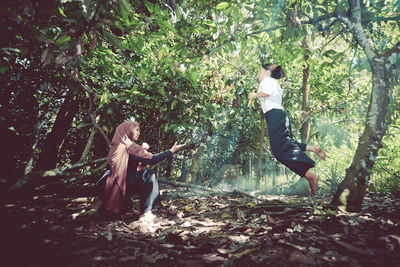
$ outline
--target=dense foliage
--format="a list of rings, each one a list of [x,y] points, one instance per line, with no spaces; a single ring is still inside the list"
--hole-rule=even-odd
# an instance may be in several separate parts
[[[286,172],[271,183],[270,177],[282,173],[270,153],[266,136],[262,146],[263,178],[255,174],[262,120],[258,105],[247,107],[247,94],[257,86],[257,76],[260,62],[274,62],[282,66],[287,74],[282,83],[284,91],[284,106],[292,118],[295,134],[300,138],[299,130],[306,118],[310,123],[309,143],[321,145],[329,154],[328,160],[317,168],[322,180],[320,191],[334,193],[352,159],[364,124],[371,91],[371,68],[365,54],[346,27],[331,13],[344,14],[349,7],[347,1],[280,1],[252,0],[231,2],[213,1],[64,0],[48,2],[18,0],[1,2],[1,28],[4,35],[0,42],[1,102],[1,130],[7,152],[3,160],[10,169],[3,173],[3,179],[10,184],[32,170],[47,170],[84,160],[101,158],[107,155],[108,147],[104,137],[111,139],[115,127],[124,120],[134,118],[141,123],[143,141],[149,142],[152,151],[157,152],[169,148],[175,140],[188,143],[188,149],[171,161],[158,167],[160,175],[191,182],[215,185],[224,182],[233,185],[242,176],[247,180],[244,184],[252,187],[270,185],[292,179]],[[389,128],[370,180],[371,189],[386,193],[399,194],[399,97],[398,74],[388,118]],[[399,1],[369,1],[362,1],[363,26],[379,53],[387,51],[399,41]],[[307,64],[310,68],[310,103],[309,110],[302,110],[302,94],[303,70]],[[93,140],[89,138],[95,122],[106,135],[101,135],[97,128]],[[84,149],[88,144],[91,148],[89,154],[83,157]]]

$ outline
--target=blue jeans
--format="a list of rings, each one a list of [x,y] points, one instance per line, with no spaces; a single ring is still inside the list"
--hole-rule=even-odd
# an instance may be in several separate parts
[[[134,171],[127,174],[126,187],[126,198],[129,202],[131,196],[135,195],[139,195],[140,201],[140,212],[143,213],[150,211],[159,199],[159,189],[158,182],[155,175],[154,171],[150,169],[147,169],[143,171]]]

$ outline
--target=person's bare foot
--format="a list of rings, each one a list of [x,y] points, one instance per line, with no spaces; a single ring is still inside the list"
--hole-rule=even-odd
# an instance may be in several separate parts
[[[317,146],[315,146],[315,150],[314,152],[323,160],[327,159],[326,158],[326,154],[322,149],[321,147]]]
[[[309,183],[309,185],[311,190],[311,194],[315,196],[317,191],[318,175],[314,173],[308,172],[305,175],[305,177]]]

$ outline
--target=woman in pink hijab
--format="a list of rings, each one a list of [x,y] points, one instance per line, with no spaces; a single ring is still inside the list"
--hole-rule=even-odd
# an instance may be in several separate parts
[[[129,205],[130,197],[134,194],[139,194],[140,198],[140,220],[151,221],[155,218],[151,211],[154,203],[159,195],[158,183],[153,171],[142,166],[147,165],[153,165],[167,158],[184,146],[175,143],[172,148],[164,152],[154,155],[148,152],[147,147],[138,145],[134,142],[138,140],[140,133],[139,123],[132,121],[126,121],[118,126],[113,137],[107,161],[107,171],[97,183],[101,183],[106,179],[104,193],[102,199],[101,208],[111,213],[118,214]]]

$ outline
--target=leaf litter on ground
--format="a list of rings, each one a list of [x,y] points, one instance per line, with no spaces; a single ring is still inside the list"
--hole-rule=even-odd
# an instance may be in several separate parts
[[[91,266],[142,265],[176,264],[184,266],[208,264],[215,266],[254,264],[315,264],[334,265],[338,263],[349,263],[353,265],[378,264],[386,263],[390,265],[400,262],[400,200],[381,197],[366,196],[362,213],[346,213],[328,208],[329,197],[323,196],[315,198],[312,203],[309,198],[290,196],[265,195],[255,196],[240,191],[220,192],[165,186],[161,202],[155,213],[161,220],[160,224],[144,225],[137,221],[138,216],[139,202],[134,200],[132,210],[120,218],[114,219],[107,219],[90,212],[91,198],[68,199],[55,195],[38,196],[30,202],[7,203],[4,210],[8,218],[15,219],[13,223],[17,229],[30,234],[13,237],[21,242],[27,242],[26,238],[36,237],[29,241],[36,250],[44,249],[50,255],[45,259],[32,257],[35,262],[55,263],[66,258],[72,263],[81,261],[78,255],[85,255],[84,262],[91,262]]]

